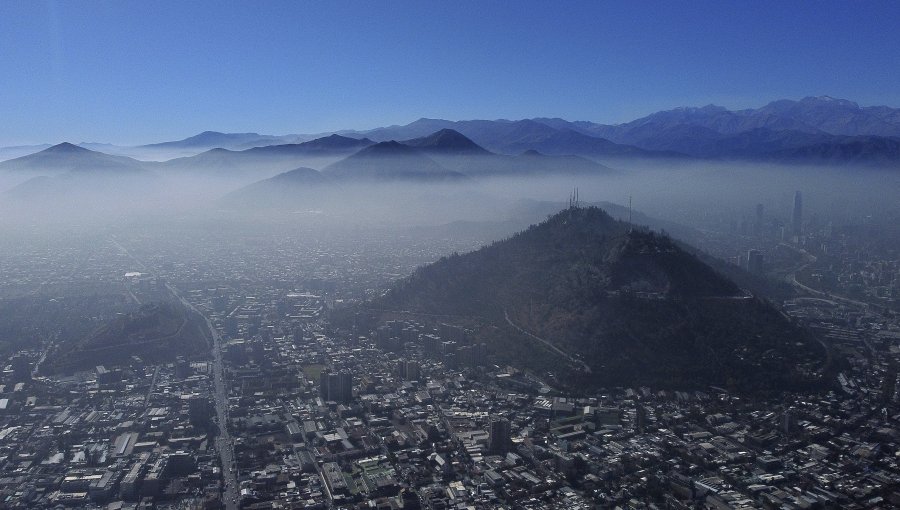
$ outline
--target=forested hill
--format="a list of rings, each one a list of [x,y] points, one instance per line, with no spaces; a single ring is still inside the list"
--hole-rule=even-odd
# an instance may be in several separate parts
[[[417,271],[371,305],[376,309],[405,310],[420,313],[478,317],[499,326],[513,324],[583,361],[591,369],[578,373],[562,362],[558,368],[570,381],[597,386],[645,384],[658,387],[689,388],[720,385],[746,391],[800,387],[816,382],[803,373],[821,368],[826,353],[807,333],[793,326],[772,306],[752,296],[664,236],[617,221],[598,208],[569,208],[510,238],[465,255],[452,255]],[[523,335],[513,348],[534,351],[536,356],[545,354]],[[512,358],[527,363],[529,356],[511,352]]]

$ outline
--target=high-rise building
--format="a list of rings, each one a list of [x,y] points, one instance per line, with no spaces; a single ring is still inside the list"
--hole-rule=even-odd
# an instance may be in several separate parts
[[[792,219],[792,235],[798,238],[802,235],[802,195],[800,191],[796,191],[794,197]]]
[[[325,369],[320,373],[319,390],[320,397],[324,400],[344,403],[348,403],[352,401],[353,376],[351,372],[347,370],[343,370],[339,372],[335,372]]]
[[[407,360],[405,361],[401,361],[401,375],[404,380],[411,381],[415,381],[419,379],[420,375],[420,366],[418,362],[413,360]]]
[[[335,372],[328,373],[327,382],[327,401],[340,401],[340,394],[341,378],[340,374]]]
[[[204,429],[209,426],[214,414],[214,407],[208,398],[198,395],[190,395],[188,398],[189,420],[193,426],[199,429]]]
[[[782,417],[782,430],[785,434],[790,435],[794,434],[796,432],[798,425],[798,417],[795,408],[791,407],[785,411]]]
[[[755,274],[761,274],[763,271],[763,255],[761,251],[752,249],[747,252],[747,268],[748,272]]]
[[[322,400],[327,401],[329,396],[329,382],[330,370],[324,369],[320,372],[319,383],[319,395]]]
[[[342,370],[339,374],[339,387],[337,393],[337,401],[344,403],[348,403],[352,401],[353,377],[351,372],[347,370]]]
[[[647,412],[646,408],[642,404],[638,404],[636,408],[635,417],[635,428],[638,433],[644,433],[646,429],[647,416]]]
[[[490,421],[489,451],[493,454],[505,455],[509,452],[510,440],[510,423],[508,419],[502,418],[495,418]]]

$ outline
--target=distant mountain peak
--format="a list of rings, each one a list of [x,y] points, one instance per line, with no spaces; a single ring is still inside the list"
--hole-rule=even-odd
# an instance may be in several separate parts
[[[294,137],[290,135],[279,136],[259,134],[251,132],[247,133],[227,133],[209,130],[180,140],[150,144],[141,147],[159,149],[163,148],[174,149],[222,148],[235,149],[241,149],[283,143]]]
[[[491,153],[486,150],[458,131],[448,128],[443,128],[427,136],[401,142],[405,145],[429,151],[438,152],[466,154],[479,154],[486,155]]]
[[[307,167],[301,167],[282,173],[270,178],[270,180],[275,181],[298,180],[314,180],[318,181],[322,180],[322,174],[317,170]]]
[[[380,142],[364,149],[358,154],[363,154],[372,155],[382,153],[386,153],[386,154],[394,152],[401,153],[410,153],[416,151],[412,148],[395,140],[390,140],[388,141]]]
[[[260,136],[259,133],[254,132],[234,133],[227,133],[216,131],[207,130],[209,131],[204,131],[199,134],[189,138],[195,138],[207,136],[232,136],[236,137],[243,136]]]
[[[62,154],[65,153],[80,153],[95,152],[90,150],[68,142],[64,142],[54,145],[40,152],[51,154],[50,153]]]
[[[461,173],[448,170],[437,163],[420,150],[401,143],[395,140],[390,140],[365,147],[351,156],[330,165],[323,170],[323,174],[340,178],[387,179],[456,179],[464,177]]]
[[[367,138],[357,138],[349,137],[338,134],[333,134],[305,142],[300,145],[306,147],[331,148],[333,149],[340,148],[362,147],[366,145],[370,145],[374,143],[373,141]]]
[[[799,101],[800,103],[811,104],[826,104],[832,106],[841,106],[856,109],[860,109],[858,103],[846,99],[836,98],[826,95],[820,96],[808,96]]]
[[[459,132],[453,129],[449,128],[444,128],[434,133],[432,136],[437,138],[444,137],[451,137],[454,139],[458,139],[462,140],[471,141],[466,137]]]

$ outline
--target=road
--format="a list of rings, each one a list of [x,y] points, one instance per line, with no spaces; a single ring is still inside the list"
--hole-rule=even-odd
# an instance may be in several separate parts
[[[55,345],[60,333],[58,331],[53,334],[53,338],[46,341],[46,345],[39,358],[36,362],[33,368],[32,373],[32,377],[37,378],[40,373],[40,367],[46,359],[48,355],[52,350]]]
[[[187,308],[204,320],[212,342],[213,364],[213,390],[212,395],[214,399],[217,420],[219,427],[219,434],[215,441],[216,449],[219,453],[223,474],[223,480],[225,485],[222,495],[224,505],[227,510],[239,510],[239,489],[234,458],[234,442],[228,431],[227,424],[228,404],[224,370],[221,349],[221,336],[208,318],[181,295],[177,288],[166,282],[167,290]],[[137,263],[144,272],[149,275],[153,274],[145,264],[134,256],[113,236],[111,240],[123,253]],[[156,378],[154,372],[154,383]],[[151,381],[151,392],[153,386]]]
[[[213,364],[212,368],[213,376],[213,394],[217,419],[219,426],[219,434],[216,440],[216,448],[219,453],[223,472],[223,478],[225,485],[223,493],[223,501],[227,510],[235,510],[239,508],[239,489],[233,448],[234,444],[227,427],[228,405],[228,396],[225,381],[224,366],[221,349],[221,336],[208,318],[182,296],[175,287],[167,283],[166,287],[186,307],[203,318],[212,340]]]
[[[158,376],[159,371],[161,367],[157,365],[154,370],[146,397],[145,398],[145,413],[149,409],[150,401]]]
[[[135,295],[131,289],[130,285],[127,282],[123,284],[126,291],[130,298],[139,306],[143,304],[141,300]]]
[[[803,271],[809,266],[817,261],[816,257],[805,250],[795,247],[785,243],[780,244],[801,254],[805,257],[805,261],[797,267],[785,275],[785,281],[796,288],[818,297],[840,302],[864,308],[868,308],[868,303],[844,297],[839,295],[823,292],[808,286],[802,283],[797,280],[797,274]]]
[[[591,371],[590,367],[585,363],[562,350],[557,347],[550,342],[531,333],[518,326],[509,318],[507,310],[504,307],[504,315],[507,323],[519,332],[541,343],[553,352],[567,359],[573,363],[581,366],[585,372],[590,373]]]

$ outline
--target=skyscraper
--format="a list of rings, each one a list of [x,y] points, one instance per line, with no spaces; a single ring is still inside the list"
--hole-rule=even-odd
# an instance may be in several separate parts
[[[327,383],[327,400],[337,402],[341,400],[340,396],[341,378],[341,374],[332,372],[328,374]]]
[[[325,401],[331,401],[343,403],[348,403],[352,401],[353,378],[352,372],[345,370],[338,372],[333,372],[326,369],[321,372],[319,384],[319,393],[321,398]]]
[[[747,252],[747,268],[748,272],[755,274],[761,274],[763,270],[763,254],[758,250],[752,249]]]
[[[490,426],[489,449],[492,454],[504,455],[508,454],[510,442],[510,421],[504,418],[493,418],[490,422]]]
[[[401,375],[405,380],[410,381],[415,381],[419,379],[420,375],[420,368],[419,363],[413,360],[404,360],[400,362],[400,369]]]
[[[800,191],[796,191],[794,198],[792,220],[792,235],[798,238],[802,235],[802,195]]]
[[[348,403],[352,401],[353,376],[351,372],[347,370],[342,370],[339,374],[339,386],[335,400],[344,403]]]
[[[208,398],[200,395],[191,395],[188,397],[189,419],[194,427],[204,429],[208,427],[214,415],[214,407]]]
[[[320,374],[319,381],[319,395],[323,401],[327,401],[329,398],[329,382],[330,370],[327,369],[323,369]]]

